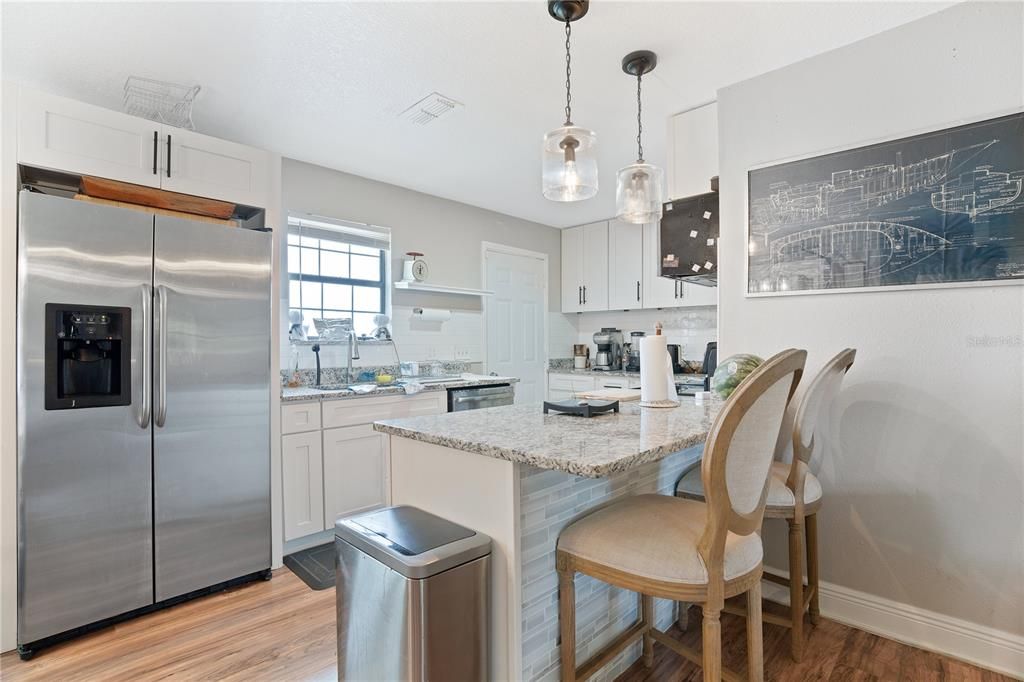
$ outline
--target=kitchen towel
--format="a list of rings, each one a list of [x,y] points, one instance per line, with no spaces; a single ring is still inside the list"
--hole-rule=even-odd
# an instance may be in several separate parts
[[[667,337],[662,335],[641,337],[640,344],[641,406],[659,406],[670,407],[678,404],[675,398],[675,390],[670,359],[667,348]]]
[[[450,320],[452,315],[451,310],[424,308],[413,308],[413,319],[428,322],[445,322]]]

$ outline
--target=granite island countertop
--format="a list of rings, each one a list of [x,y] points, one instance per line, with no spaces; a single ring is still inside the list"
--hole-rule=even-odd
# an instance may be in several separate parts
[[[584,477],[599,478],[662,459],[670,454],[703,443],[723,403],[717,397],[699,404],[684,397],[680,406],[675,408],[644,408],[633,402],[621,403],[619,414],[609,413],[589,418],[553,413],[544,415],[540,404],[518,405],[374,422],[374,429],[383,433],[546,469],[557,470]]]
[[[392,395],[406,395],[403,385],[376,386],[371,392],[358,392],[344,388],[318,388],[310,386],[292,387],[282,387],[281,402],[290,402],[324,400],[354,399]],[[424,384],[421,393],[430,392],[444,391],[450,388],[460,388],[500,383],[518,383],[518,378],[475,375],[473,378],[453,377],[449,380],[441,382]]]

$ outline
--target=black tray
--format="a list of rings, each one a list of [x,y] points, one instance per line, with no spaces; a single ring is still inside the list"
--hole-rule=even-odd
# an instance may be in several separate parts
[[[619,413],[619,401],[591,400],[586,400],[570,399],[572,400],[554,401],[555,402],[544,401],[543,406],[543,410],[544,414],[548,414],[550,410],[563,413],[586,417],[590,417],[607,412]]]

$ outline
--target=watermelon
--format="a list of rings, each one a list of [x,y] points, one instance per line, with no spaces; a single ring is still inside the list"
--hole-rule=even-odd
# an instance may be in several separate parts
[[[724,399],[728,397],[745,378],[764,362],[763,358],[750,354],[738,354],[729,357],[722,362],[715,370],[710,383],[712,390]]]

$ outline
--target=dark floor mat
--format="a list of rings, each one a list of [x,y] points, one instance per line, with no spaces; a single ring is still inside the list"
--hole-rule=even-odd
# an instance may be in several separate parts
[[[322,545],[310,548],[285,556],[283,561],[286,566],[306,583],[312,590],[323,590],[335,587],[335,567],[334,546],[332,542]]]

